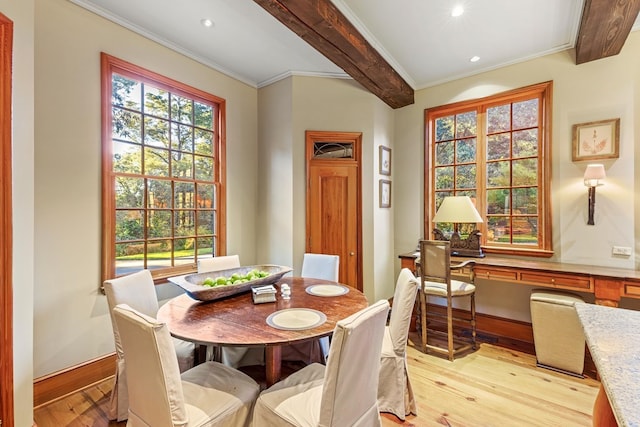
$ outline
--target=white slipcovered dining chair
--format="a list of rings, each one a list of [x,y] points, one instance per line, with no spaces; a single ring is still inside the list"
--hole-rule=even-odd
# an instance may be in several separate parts
[[[335,255],[308,253],[303,254],[303,260],[301,272],[301,277],[311,278],[315,278],[339,282],[339,256]]]
[[[241,267],[239,255],[235,255],[217,256],[209,258],[199,258],[197,264],[197,272],[200,273],[223,270]]]
[[[158,300],[152,276],[149,270],[143,270],[119,278],[107,280],[103,283],[111,318],[117,358],[113,389],[111,395],[108,417],[113,420],[121,421],[127,419],[127,412],[129,404],[127,389],[127,370],[119,331],[113,315],[113,308],[119,304],[126,304],[138,311],[152,317],[156,316],[159,306]],[[181,372],[191,368],[194,364],[194,351],[196,346],[192,343],[174,338],[175,353],[177,357],[178,364]]]
[[[339,256],[335,255],[308,253],[303,254],[303,262],[301,272],[301,277],[321,279],[329,281],[338,282],[339,278]],[[300,343],[283,346],[282,351],[282,360],[293,361],[301,361],[307,364],[319,361],[325,361],[328,356],[330,343],[329,337],[324,337],[317,340],[313,340]]]
[[[373,427],[381,425],[377,402],[380,359],[380,354],[389,305],[385,299],[380,301],[342,320],[338,321],[333,333],[333,339],[326,367],[322,364],[314,363],[305,367],[269,388],[261,393],[256,403],[253,418],[253,427],[292,426],[359,427]]]
[[[255,348],[239,347],[219,347],[217,356],[213,354],[216,352],[213,348],[207,351],[211,358],[216,359],[228,366],[236,368],[249,365],[260,365],[264,364],[264,349],[256,347]],[[235,254],[234,255],[218,256],[207,258],[202,258],[198,260],[197,267],[198,274],[242,267],[241,266],[239,255]]]
[[[382,348],[380,368],[380,376],[378,388],[378,405],[380,411],[392,413],[404,421],[406,415],[412,414],[417,415],[416,404],[408,373],[408,366],[406,356],[406,348],[409,330],[418,287],[418,281],[408,268],[403,268],[400,273],[396,283],[389,323],[385,330]]]
[[[251,420],[252,409],[259,392],[259,385],[246,374],[217,362],[206,362],[180,374],[175,356],[175,352],[167,325],[124,304],[116,306],[113,311],[115,320],[121,335],[128,371],[129,408],[128,427],[172,426],[189,427],[210,426],[225,427],[248,426]]]

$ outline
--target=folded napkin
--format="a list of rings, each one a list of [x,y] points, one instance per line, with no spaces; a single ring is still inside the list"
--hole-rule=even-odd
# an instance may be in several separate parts
[[[264,286],[256,287],[252,287],[252,292],[256,294],[273,293],[277,293],[276,288],[272,285],[266,285]]]
[[[264,285],[266,286],[252,287],[252,297],[254,304],[272,302],[276,302],[276,288],[272,285]]]

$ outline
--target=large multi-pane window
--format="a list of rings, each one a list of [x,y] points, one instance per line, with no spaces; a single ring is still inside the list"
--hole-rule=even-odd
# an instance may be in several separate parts
[[[104,54],[102,58],[103,140],[103,278],[115,277],[142,269],[150,269],[155,277],[165,277],[195,269],[198,257],[217,255],[224,247],[224,199],[223,195],[224,139],[222,134],[224,113],[224,100]]]
[[[434,224],[430,221],[445,197],[464,195],[471,197],[484,222],[480,224],[460,224],[462,236],[477,228],[482,232],[481,243],[486,252],[515,253],[542,256],[551,256],[551,217],[549,199],[550,157],[551,81],[485,98],[432,108],[425,111],[426,146],[425,201],[425,228],[430,231],[435,226],[445,233],[453,228],[453,224]]]

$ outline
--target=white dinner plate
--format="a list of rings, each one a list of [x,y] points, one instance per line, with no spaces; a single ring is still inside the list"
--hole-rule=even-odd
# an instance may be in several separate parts
[[[310,329],[323,324],[326,320],[326,315],[319,311],[306,308],[292,308],[277,311],[268,316],[266,320],[269,325],[275,328],[285,330],[299,330]]]
[[[348,293],[350,289],[346,286],[333,284],[319,284],[310,286],[305,289],[308,294],[318,296],[330,297],[343,295]]]

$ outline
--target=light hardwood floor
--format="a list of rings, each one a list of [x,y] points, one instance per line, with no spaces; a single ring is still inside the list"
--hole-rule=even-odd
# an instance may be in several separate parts
[[[383,413],[382,422],[383,427],[399,426],[512,426],[591,426],[592,407],[598,392],[599,382],[593,379],[580,379],[534,366],[536,356],[483,343],[477,351],[462,356],[451,362],[439,356],[425,354],[414,348],[412,335],[409,343],[408,356],[410,375],[418,406],[418,416],[409,416],[403,424],[394,416]],[[57,401],[35,409],[35,421],[38,427],[87,426],[99,427],[112,426],[124,427],[126,423],[108,422],[106,413],[112,381],[108,380]]]

